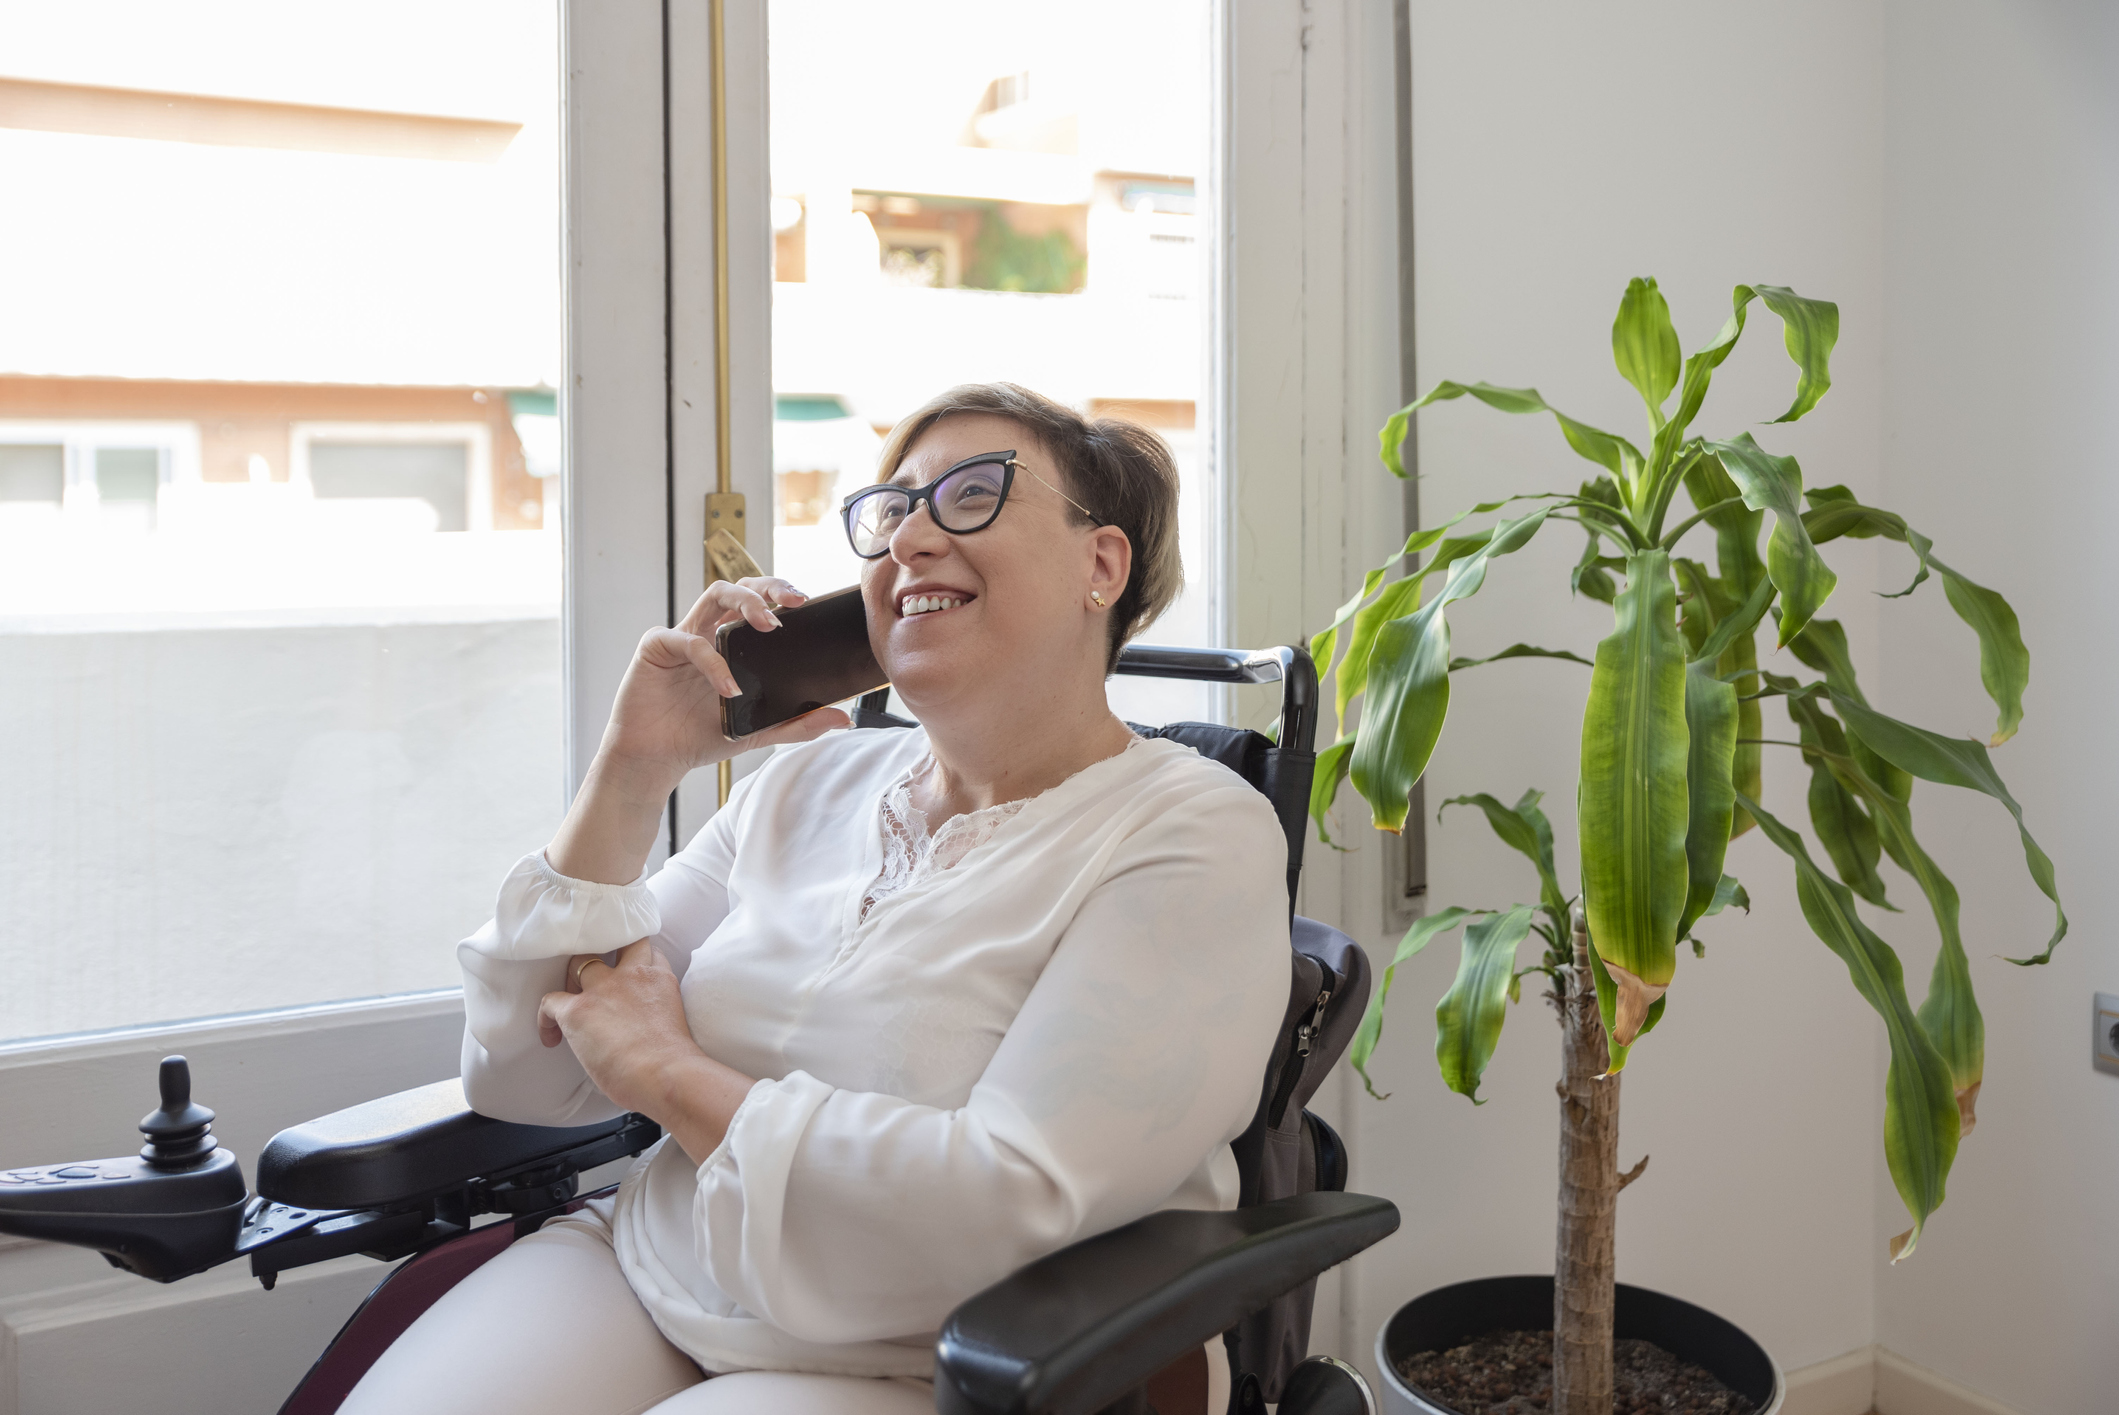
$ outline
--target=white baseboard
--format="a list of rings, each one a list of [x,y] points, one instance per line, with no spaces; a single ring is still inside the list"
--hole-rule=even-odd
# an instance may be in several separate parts
[[[2017,1415],[2012,1409],[1884,1348],[1872,1345],[1787,1373],[1783,1415],[1893,1415]]]
[[[2017,1415],[2011,1408],[1914,1363],[1880,1346],[1876,1353],[1876,1408],[1880,1415]]]
[[[1786,1373],[1782,1415],[1869,1415],[1874,1408],[1876,1347],[1867,1346],[1823,1362]]]

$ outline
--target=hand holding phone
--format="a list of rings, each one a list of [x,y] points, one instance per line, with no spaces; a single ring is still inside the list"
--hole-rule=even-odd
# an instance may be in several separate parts
[[[872,653],[862,593],[855,585],[778,612],[779,628],[765,629],[746,619],[728,622],[716,632],[716,647],[741,695],[722,699],[723,729],[730,738],[741,738],[886,685],[887,677]]]
[[[752,747],[804,741],[847,723],[845,715],[830,712],[764,729],[762,738],[737,745],[726,733],[722,702],[743,690],[715,647],[719,631],[739,622],[777,636],[778,615],[798,612],[808,598],[788,582],[770,577],[752,577],[738,583],[715,582],[673,628],[653,628],[643,636],[620,685],[599,755],[599,774],[627,783],[625,792],[645,797],[665,795],[687,773]]]

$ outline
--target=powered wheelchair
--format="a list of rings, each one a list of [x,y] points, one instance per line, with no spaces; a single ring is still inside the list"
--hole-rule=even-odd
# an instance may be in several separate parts
[[[1369,995],[1369,964],[1346,935],[1292,913],[1306,833],[1318,691],[1315,666],[1299,646],[1254,652],[1133,645],[1121,652],[1118,674],[1241,684],[1280,683],[1281,711],[1276,736],[1189,721],[1135,731],[1174,739],[1232,768],[1270,799],[1287,836],[1292,953],[1290,998],[1250,1126],[1233,1144],[1241,1179],[1239,1207],[1228,1212],[1162,1211],[1044,1257],[964,1302],[947,1318],[936,1345],[936,1409],[949,1415],[1149,1415],[1189,1355],[1220,1333],[1229,1348],[1234,1415],[1260,1415],[1271,1400],[1283,1415],[1374,1415],[1374,1399],[1352,1366],[1306,1354],[1315,1278],[1396,1230],[1400,1216],[1388,1200],[1346,1193],[1347,1153],[1331,1127],[1303,1108],[1349,1043]],[[661,1130],[639,1114],[570,1129],[505,1123],[472,1112],[455,1078],[352,1107],[281,1131],[261,1153],[252,1196],[235,1155],[215,1142],[212,1111],[194,1102],[184,1057],[160,1063],[160,1106],[139,1123],[148,1140],[140,1155],[0,1171],[0,1232],[100,1250],[114,1266],[166,1283],[242,1257],[268,1290],[281,1272],[355,1252],[395,1264],[281,1407],[281,1415],[332,1415],[376,1358],[449,1288],[518,1238],[596,1196],[576,1194],[580,1174],[647,1149]],[[903,728],[882,691],[860,700],[856,729]]]

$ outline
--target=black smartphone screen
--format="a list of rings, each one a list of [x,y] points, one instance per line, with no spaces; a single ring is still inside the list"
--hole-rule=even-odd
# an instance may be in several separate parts
[[[740,697],[723,700],[724,728],[730,737],[742,737],[824,706],[838,703],[885,685],[887,678],[871,651],[863,598],[857,586],[825,594],[797,607],[776,609],[781,628],[763,632],[740,620],[724,627],[717,634],[717,645],[742,693]]]

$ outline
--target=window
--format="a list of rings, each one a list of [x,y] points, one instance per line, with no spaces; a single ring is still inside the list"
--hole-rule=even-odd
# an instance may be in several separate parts
[[[1086,412],[1119,414],[1152,427],[1170,442],[1182,476],[1181,544],[1189,588],[1145,639],[1198,645],[1217,641],[1213,535],[1219,499],[1203,360],[1213,315],[1201,251],[1209,167],[1211,7],[1203,0],[1157,5],[925,5],[917,25],[896,9],[771,0],[774,426],[776,570],[812,592],[853,582],[860,571],[835,516],[840,499],[873,476],[883,433],[932,394],[961,381],[1016,381]],[[1213,717],[1216,702],[1204,686],[1114,680],[1113,706],[1136,720]]]
[[[92,8],[49,6],[10,24],[8,76],[0,80],[0,158],[13,204],[69,217],[0,227],[0,278],[13,293],[0,332],[0,733],[0,894],[1,1041],[456,984],[452,943],[483,920],[507,864],[546,839],[563,806],[556,386],[559,380],[557,14],[498,0],[380,20],[371,10],[296,7],[257,17],[137,9],[118,27]]]

